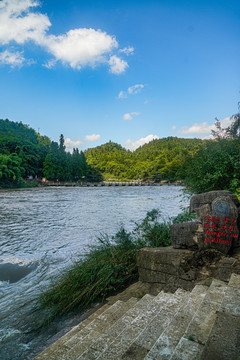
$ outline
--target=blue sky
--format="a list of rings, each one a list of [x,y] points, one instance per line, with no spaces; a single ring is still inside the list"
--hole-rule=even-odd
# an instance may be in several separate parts
[[[237,104],[240,99],[240,1],[227,0],[190,1],[178,0],[139,1],[76,0],[0,0],[0,117],[27,124],[56,141],[63,132],[69,149],[74,146],[83,149],[96,146],[111,140],[119,143],[128,148],[133,149],[154,138],[171,136],[204,138],[209,136],[216,116],[227,126],[230,121],[229,117],[237,112]]]

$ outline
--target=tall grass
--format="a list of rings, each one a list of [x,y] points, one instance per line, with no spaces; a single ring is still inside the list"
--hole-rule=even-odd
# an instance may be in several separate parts
[[[84,258],[74,264],[73,268],[63,275],[61,279],[51,286],[46,292],[42,294],[39,300],[42,308],[51,308],[50,317],[52,320],[54,317],[75,309],[81,310],[85,308],[96,301],[103,300],[111,294],[124,288],[137,279],[138,275],[136,261],[136,252],[141,248],[147,246],[151,247],[168,246],[171,244],[169,226],[170,222],[184,219],[185,222],[189,213],[185,211],[185,215],[179,216],[179,220],[173,219],[169,219],[169,221],[161,221],[161,216],[159,211],[155,209],[147,213],[146,218],[140,223],[136,223],[133,231],[128,232],[122,227],[114,236],[110,236],[103,234],[98,237],[95,245],[90,247],[88,252]]]

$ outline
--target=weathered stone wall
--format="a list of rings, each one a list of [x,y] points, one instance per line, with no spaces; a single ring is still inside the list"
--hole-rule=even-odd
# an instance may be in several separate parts
[[[152,293],[162,290],[174,292],[179,287],[190,291],[198,282],[203,283],[210,280],[212,277],[225,281],[229,281],[232,272],[240,274],[240,242],[239,238],[240,204],[236,196],[227,191],[213,191],[193,196],[190,203],[190,211],[197,213],[197,221],[170,225],[170,234],[173,246],[165,248],[144,248],[139,251],[137,255],[137,261],[139,273],[139,280],[144,284],[148,284]],[[225,256],[230,250],[232,255],[237,248],[239,249],[239,256]]]
[[[179,287],[190,291],[197,283],[208,283],[209,279],[216,278],[223,281],[228,281],[232,273],[240,274],[240,253],[231,257],[225,255],[214,249],[205,249],[194,251],[183,249],[175,249],[172,247],[167,247],[163,248],[142,248],[137,254],[137,261],[139,273],[139,281],[148,285],[149,290],[153,295],[161,290],[173,292]]]

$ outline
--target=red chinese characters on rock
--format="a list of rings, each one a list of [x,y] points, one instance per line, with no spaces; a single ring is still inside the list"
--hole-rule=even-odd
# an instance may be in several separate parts
[[[232,241],[233,238],[237,238],[238,237],[238,233],[236,233],[237,229],[236,228],[236,220],[235,218],[231,218],[225,217],[221,219],[215,216],[206,216],[204,225],[205,233],[204,244],[205,242],[224,243],[228,245],[231,245]]]

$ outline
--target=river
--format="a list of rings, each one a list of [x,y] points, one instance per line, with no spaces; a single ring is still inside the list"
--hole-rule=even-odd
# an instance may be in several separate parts
[[[84,254],[88,245],[93,243],[100,233],[114,234],[123,225],[128,230],[133,229],[135,222],[143,219],[148,211],[156,208],[160,210],[164,218],[177,215],[183,207],[189,205],[189,200],[183,196],[182,187],[170,186],[120,187],[58,187],[11,190],[0,190],[0,360],[24,360],[32,358],[31,354],[44,340],[44,335],[28,335],[34,324],[35,318],[29,314],[36,299],[42,291],[46,289],[51,279],[61,275],[74,261]]]

